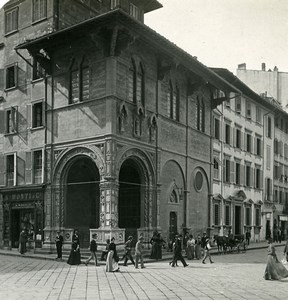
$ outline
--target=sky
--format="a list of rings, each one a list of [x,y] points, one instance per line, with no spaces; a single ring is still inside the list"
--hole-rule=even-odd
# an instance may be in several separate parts
[[[219,67],[226,68],[235,74],[238,64],[246,63],[248,69],[261,70],[261,63],[266,62],[266,69],[273,69],[276,65],[280,71],[288,72],[288,0],[158,0],[164,7],[145,15],[145,24],[150,27],[193,56],[197,57],[199,61],[209,67]],[[0,0],[0,8],[8,1]]]

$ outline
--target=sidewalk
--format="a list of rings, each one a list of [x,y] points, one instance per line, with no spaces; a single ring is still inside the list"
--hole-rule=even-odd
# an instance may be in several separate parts
[[[18,251],[17,249],[8,250],[0,249],[0,255],[4,255],[20,257],[32,258],[36,259],[47,260],[55,260],[56,255],[55,253],[51,254],[44,254],[34,253],[34,250],[31,250],[25,253],[25,255],[21,255]],[[262,241],[257,243],[253,242],[246,248],[246,251],[265,248],[269,247],[266,241]],[[170,260],[172,259],[173,253],[169,252],[164,249],[163,249],[161,261]],[[150,253],[151,252],[147,249],[144,254],[144,262],[147,263],[152,263],[157,261],[157,260],[149,258]],[[218,255],[218,251],[216,246],[214,246],[210,251],[211,256],[212,255]],[[281,243],[274,243],[275,247],[285,246],[286,241],[282,241]],[[63,255],[63,262],[66,262],[68,258],[68,255]],[[83,261],[88,258],[85,256],[81,256],[81,260]],[[99,261],[100,265],[105,265],[105,261]],[[101,254],[100,250],[97,254],[98,259],[100,258]],[[122,257],[123,252],[119,252],[119,256]],[[120,261],[119,264],[122,265],[124,261]],[[241,249],[240,253],[243,250]]]

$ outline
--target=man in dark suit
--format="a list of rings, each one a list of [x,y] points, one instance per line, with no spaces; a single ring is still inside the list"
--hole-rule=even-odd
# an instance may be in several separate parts
[[[128,239],[125,244],[125,252],[123,257],[124,261],[123,266],[127,266],[128,259],[130,259],[133,265],[135,265],[135,263],[131,254],[132,246],[133,237],[131,236],[129,236]]]
[[[177,235],[176,238],[174,248],[174,253],[173,258],[172,267],[175,267],[175,263],[176,265],[177,263],[178,258],[182,263],[184,267],[187,267],[188,265],[185,261],[182,255],[182,249],[181,240],[182,236],[181,235]]]
[[[57,231],[57,233],[55,239],[56,246],[57,252],[57,258],[55,259],[59,259],[62,260],[62,251],[63,241],[63,237],[60,233],[60,231]]]

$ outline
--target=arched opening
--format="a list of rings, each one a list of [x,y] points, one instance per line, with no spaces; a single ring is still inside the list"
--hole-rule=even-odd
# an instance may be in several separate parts
[[[99,187],[100,175],[98,169],[91,159],[85,157],[81,157],[72,163],[68,171],[67,178],[67,182],[65,208],[65,227],[78,229],[80,238],[80,243],[81,247],[85,247],[89,245],[90,233],[89,228],[99,228],[99,214],[100,192]]]
[[[119,228],[126,228],[126,236],[130,235],[134,235],[134,241],[137,236],[137,228],[140,228],[141,224],[141,180],[139,171],[139,167],[138,167],[133,159],[127,159],[121,167],[119,177]]]

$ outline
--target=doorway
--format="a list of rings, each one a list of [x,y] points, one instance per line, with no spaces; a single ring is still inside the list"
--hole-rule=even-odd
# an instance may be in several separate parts
[[[88,247],[90,242],[90,228],[94,229],[99,227],[99,217],[100,195],[99,183],[100,181],[100,175],[98,169],[92,160],[85,157],[81,157],[74,162],[69,168],[67,178],[65,220],[65,227],[69,228],[78,229],[81,247]]]
[[[137,230],[141,225],[141,180],[140,175],[139,168],[133,159],[127,159],[121,167],[119,177],[119,200],[118,204],[119,216],[119,228],[125,228],[125,236],[132,235],[134,238],[134,242],[137,238]]]
[[[242,233],[241,230],[241,206],[235,206],[235,213],[234,228],[235,232],[234,230],[234,235],[238,235]]]

